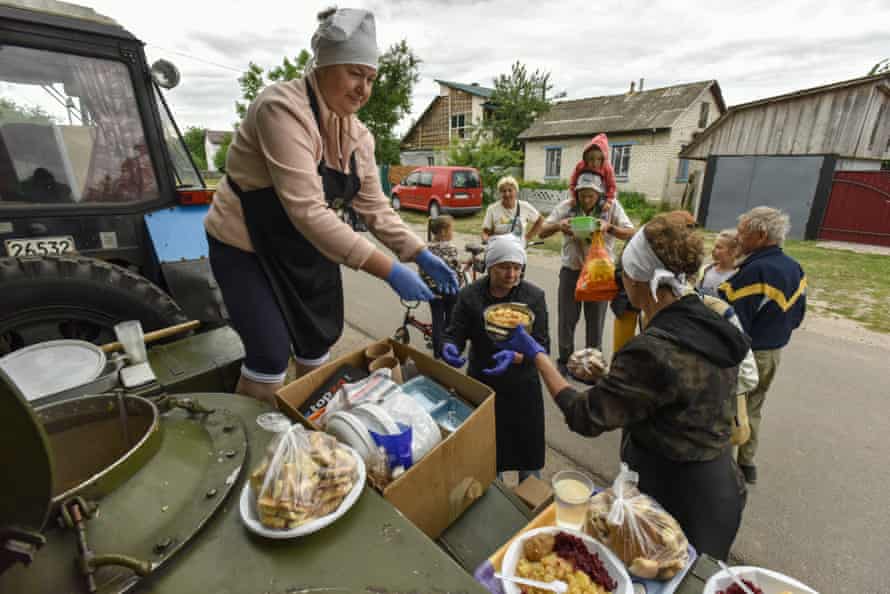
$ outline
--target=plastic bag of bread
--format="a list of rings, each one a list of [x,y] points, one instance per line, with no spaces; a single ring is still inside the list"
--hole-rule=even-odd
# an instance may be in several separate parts
[[[611,487],[595,495],[590,501],[586,532],[610,548],[625,564],[630,574],[645,579],[669,580],[682,570],[688,561],[688,541],[677,521],[650,497],[641,493],[638,488],[638,474],[622,463],[620,472]]]
[[[567,365],[568,371],[577,379],[583,382],[590,383],[596,383],[604,374],[607,367],[601,352],[593,348],[586,348],[575,352],[570,356]]]
[[[250,475],[251,486],[256,499],[256,507],[261,523],[268,528],[291,529],[316,518],[322,517],[335,511],[352,489],[358,476],[358,467],[354,456],[333,437],[324,433],[307,431],[301,425],[293,425],[281,433],[271,442],[261,463]]]

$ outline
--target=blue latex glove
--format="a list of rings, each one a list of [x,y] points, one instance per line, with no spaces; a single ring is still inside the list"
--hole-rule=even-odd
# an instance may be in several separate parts
[[[414,260],[422,270],[433,279],[439,291],[443,294],[449,295],[457,293],[458,287],[458,281],[455,272],[440,258],[427,249],[423,249]]]
[[[545,349],[531,336],[527,333],[523,326],[519,325],[514,331],[508,339],[502,343],[504,347],[520,353],[531,362],[535,357],[538,353],[546,353]]]
[[[416,271],[398,262],[394,262],[391,271],[385,280],[402,299],[408,301],[431,301],[434,297],[432,292]]]
[[[450,365],[457,368],[460,368],[464,366],[466,362],[466,358],[461,356],[457,346],[452,343],[444,343],[442,351],[442,358]]]
[[[495,362],[495,367],[484,369],[482,371],[485,375],[499,376],[506,372],[510,365],[513,364],[515,358],[516,352],[511,350],[503,350],[494,354],[492,358]]]

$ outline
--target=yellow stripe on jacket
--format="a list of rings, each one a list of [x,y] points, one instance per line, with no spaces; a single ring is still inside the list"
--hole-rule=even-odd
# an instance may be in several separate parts
[[[734,290],[731,285],[730,281],[725,282],[719,286],[719,290],[725,294],[731,303],[743,298],[756,295],[763,295],[772,300],[785,312],[792,308],[797,301],[804,292],[807,286],[807,279],[804,275],[797,289],[790,298],[787,299],[783,291],[773,286],[766,283],[757,283],[745,286]]]

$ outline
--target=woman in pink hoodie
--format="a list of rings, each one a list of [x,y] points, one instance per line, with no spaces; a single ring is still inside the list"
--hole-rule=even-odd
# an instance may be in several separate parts
[[[571,176],[569,186],[571,197],[576,199],[576,186],[578,178],[582,172],[596,173],[602,177],[605,187],[605,202],[602,206],[601,211],[603,215],[609,210],[615,198],[617,189],[614,172],[609,156],[609,147],[607,135],[601,132],[595,136],[585,147],[582,158],[575,167]]]

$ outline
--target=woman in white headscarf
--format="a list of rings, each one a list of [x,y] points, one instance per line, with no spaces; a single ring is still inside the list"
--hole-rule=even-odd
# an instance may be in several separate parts
[[[631,239],[622,255],[623,281],[631,304],[642,310],[648,326],[614,355],[610,369],[588,392],[578,392],[563,379],[540,345],[520,328],[503,346],[533,360],[571,429],[588,437],[619,428],[627,430],[621,456],[640,476],[640,490],[654,497],[676,518],[696,550],[726,560],[740,523],[745,499],[745,485],[732,456],[730,441],[738,367],[750,347],[747,339],[736,327],[704,305],[699,297],[689,291],[686,279],[698,272],[703,256],[702,238],[677,217],[657,216]]]
[[[446,292],[456,292],[457,284],[453,270],[431,253],[391,208],[382,190],[374,154],[374,138],[354,114],[369,100],[377,70],[378,52],[373,14],[362,9],[330,9],[319,14],[319,25],[312,39],[313,58],[303,78],[272,85],[263,90],[250,106],[229,148],[226,169],[205,222],[210,248],[210,261],[232,322],[247,350],[236,392],[273,401],[274,394],[283,382],[291,349],[301,372],[326,362],[330,348],[342,332],[344,319],[341,263],[384,279],[402,299],[429,300],[433,295],[415,271],[399,262],[414,261]],[[399,257],[395,261],[355,231],[364,223],[379,240]]]

